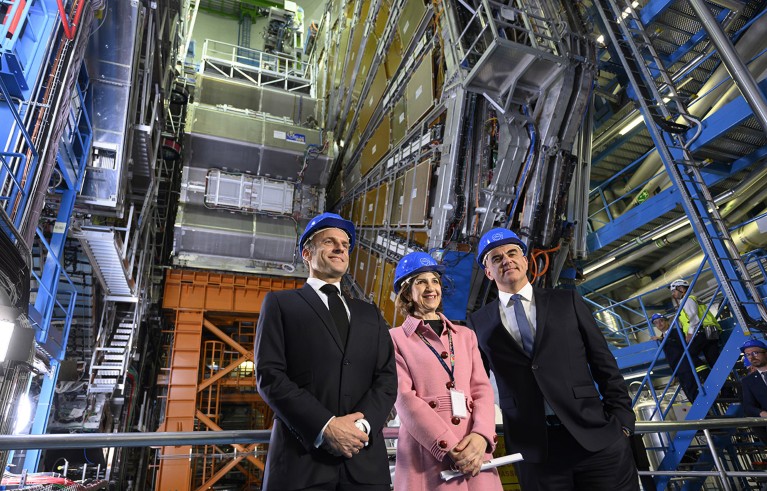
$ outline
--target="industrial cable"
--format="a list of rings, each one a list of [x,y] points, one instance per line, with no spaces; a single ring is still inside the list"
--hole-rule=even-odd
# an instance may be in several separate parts
[[[561,246],[559,245],[549,249],[535,249],[531,252],[531,256],[529,262],[529,270],[533,280],[545,275],[548,270],[550,264],[549,253],[555,252],[559,250]],[[538,260],[540,256],[543,256],[544,265],[539,272]]]
[[[516,212],[519,201],[522,195],[522,190],[525,186],[528,175],[531,168],[533,159],[536,153],[537,133],[534,123],[531,118],[527,126],[528,132],[530,139],[530,143],[528,155],[526,162],[524,166],[515,191],[516,195],[510,211],[507,222],[508,226],[512,224],[514,215]],[[527,105],[523,105],[522,108],[524,115],[529,118],[529,111]]]

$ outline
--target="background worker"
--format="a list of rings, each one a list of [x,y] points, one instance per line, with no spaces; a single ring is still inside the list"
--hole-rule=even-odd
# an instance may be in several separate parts
[[[508,453],[521,452],[525,460],[517,465],[522,490],[639,491],[639,482],[630,441],[636,421],[627,387],[604,337],[586,304],[575,291],[533,288],[527,277],[528,265],[525,245],[511,229],[495,228],[483,235],[479,243],[477,261],[487,277],[497,285],[500,297],[469,316],[469,324],[477,334],[479,345],[496,379],[503,418],[506,449]]]
[[[754,370],[741,379],[743,405],[745,416],[767,418],[767,346],[762,340],[750,339],[743,344],[740,349],[744,356],[750,363]],[[767,427],[752,427],[753,432],[763,443],[767,443]]]
[[[323,213],[310,221],[299,241],[299,250],[309,269],[309,277],[302,289],[268,293],[264,299],[257,327],[255,358],[258,392],[275,413],[265,470],[263,491],[311,490],[324,491],[389,491],[391,478],[382,430],[396,397],[397,383],[393,348],[387,326],[375,304],[343,297],[339,284],[349,265],[349,253],[355,244],[355,230],[352,223],[333,213]]]
[[[670,325],[667,318],[663,314],[656,313],[651,316],[651,321],[653,325],[661,334],[650,338],[661,342],[662,349],[672,371],[675,370],[680,384],[689,401],[694,401],[698,392],[698,385],[696,381],[689,361],[684,354],[684,346],[678,329],[670,329]],[[707,369],[707,365],[697,357],[691,357],[697,371],[701,372]]]
[[[719,340],[721,329],[712,312],[708,309],[706,304],[700,303],[697,297],[691,294],[687,298],[677,317],[685,337],[685,341],[689,344],[688,352],[694,357],[703,356],[708,365],[712,369],[720,353]],[[678,307],[690,287],[686,280],[680,279],[672,282],[669,286],[674,303]]]
[[[413,252],[403,257],[396,266],[394,282],[397,308],[406,318],[402,325],[390,331],[395,349],[399,389],[395,407],[401,423],[397,448],[394,487],[397,491],[447,490],[462,491],[502,491],[496,468],[480,472],[481,463],[491,458],[497,440],[495,429],[494,395],[480,355],[475,334],[466,327],[452,324],[442,313],[442,275],[444,268],[425,252]],[[440,472],[452,468],[460,470],[465,475],[446,482],[440,478]]]

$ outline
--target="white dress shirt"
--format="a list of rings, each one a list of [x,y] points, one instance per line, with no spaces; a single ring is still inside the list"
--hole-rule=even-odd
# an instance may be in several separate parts
[[[325,305],[329,310],[328,295],[320,290],[325,284],[331,284],[338,288],[340,297],[348,315],[346,316],[350,317],[350,310],[343,295],[341,294],[340,283],[329,283],[317,278],[311,277],[306,280],[306,284],[313,288]],[[327,422],[318,435],[314,442],[315,448],[319,448],[324,441],[324,432],[331,420],[335,418],[333,415]],[[369,435],[370,433],[370,425],[366,419],[360,419],[354,422],[356,423],[359,429]]]
[[[523,347],[521,337],[515,316],[514,303],[511,298],[515,294],[499,291],[499,306],[501,315],[501,319],[504,326],[518,344]],[[532,285],[528,282],[522,289],[517,292],[521,297],[521,303],[531,329],[534,341],[537,329],[536,322],[536,308]],[[554,415],[555,413],[544,397],[544,409],[546,415]]]
[[[522,342],[514,311],[514,303],[511,299],[513,294],[501,291],[499,291],[499,300],[502,323],[507,330],[518,344],[522,347]],[[536,309],[532,285],[528,282],[517,294],[521,295],[521,300],[527,319],[532,331],[533,339],[535,339],[536,328]]]
[[[323,286],[327,284],[331,284],[337,287],[339,291],[339,295],[346,310],[348,316],[350,317],[350,313],[349,308],[344,297],[341,293],[340,283],[329,283],[317,278],[310,277],[306,281],[307,284],[313,288],[323,302],[326,307],[329,308],[328,299],[327,294],[326,294],[320,290]]]

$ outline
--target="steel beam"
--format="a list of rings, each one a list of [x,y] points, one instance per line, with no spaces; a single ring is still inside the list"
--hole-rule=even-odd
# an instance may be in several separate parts
[[[726,68],[742,95],[748,102],[754,115],[767,135],[767,101],[748,68],[738,54],[730,40],[723,31],[703,0],[687,0],[700,19],[711,40],[715,45]]]

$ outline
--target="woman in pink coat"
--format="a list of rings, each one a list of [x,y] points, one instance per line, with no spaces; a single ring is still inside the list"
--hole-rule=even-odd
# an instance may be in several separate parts
[[[492,389],[481,359],[475,334],[466,327],[454,325],[441,314],[441,274],[444,270],[430,255],[416,251],[403,257],[396,268],[394,286],[397,308],[408,317],[401,326],[390,331],[394,344],[398,378],[398,396],[395,405],[401,424],[397,449],[394,483],[394,491],[450,490],[500,491],[502,487],[496,469],[479,472],[480,464],[490,459],[496,443],[494,401]],[[458,468],[464,475],[446,482],[440,478],[440,471]]]

